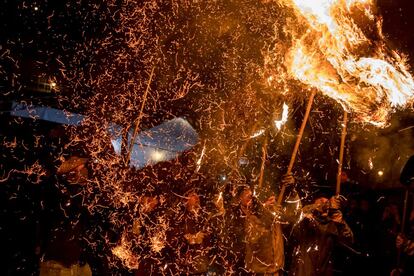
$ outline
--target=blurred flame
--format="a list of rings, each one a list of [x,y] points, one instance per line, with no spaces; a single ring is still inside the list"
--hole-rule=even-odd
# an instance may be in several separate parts
[[[284,103],[283,105],[282,118],[281,120],[275,120],[274,122],[277,129],[280,130],[283,125],[287,122],[288,118],[289,107]]]
[[[261,130],[256,131],[256,132],[248,138],[252,139],[258,137],[265,133],[265,130],[263,129],[259,129]]]
[[[390,113],[397,107],[403,107],[412,102],[414,97],[414,81],[407,68],[405,59],[398,53],[388,48],[381,30],[383,25],[381,19],[374,14],[374,0],[285,0],[285,4],[292,7],[297,15],[299,22],[304,21],[299,25],[308,27],[306,31],[299,31],[295,30],[297,22],[289,27],[294,38],[294,42],[286,57],[286,63],[289,75],[305,84],[315,88],[339,102],[345,110],[356,113],[356,120],[382,127],[385,126]]]
[[[369,157],[368,162],[369,168],[372,170],[374,167],[374,165],[371,157]]]

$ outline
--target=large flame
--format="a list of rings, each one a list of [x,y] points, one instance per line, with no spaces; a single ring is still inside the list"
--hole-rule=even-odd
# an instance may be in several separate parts
[[[285,3],[293,8],[300,23],[305,30],[294,30],[297,26],[289,26],[294,38],[294,42],[286,58],[286,63],[290,76],[304,83],[321,91],[326,95],[341,103],[346,110],[354,113],[359,121],[373,124],[377,126],[385,126],[390,113],[394,108],[403,107],[413,101],[414,95],[414,81],[407,69],[404,58],[397,52],[389,49],[381,32],[382,26],[381,18],[375,15],[373,0],[286,0]]]

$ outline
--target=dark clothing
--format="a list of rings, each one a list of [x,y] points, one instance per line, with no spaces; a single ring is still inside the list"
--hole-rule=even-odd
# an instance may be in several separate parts
[[[176,261],[181,273],[193,275],[207,272],[209,267],[210,259],[212,229],[209,220],[209,216],[200,209],[197,214],[195,214],[186,210],[178,213],[179,217],[175,217],[175,218],[171,225],[175,235],[171,235],[171,241],[170,243],[175,252]]]
[[[247,269],[252,272],[259,273],[276,273],[283,267],[284,261],[283,238],[281,226],[280,224],[276,222],[275,216],[270,211],[263,207],[258,209],[257,214],[248,214],[245,227],[246,245],[246,253],[245,264]]]
[[[293,240],[296,245],[293,252],[293,260],[289,275],[302,276],[326,276],[333,275],[333,271],[332,254],[335,247],[342,243],[348,244],[352,243],[353,237],[352,231],[343,219],[340,223],[331,220],[329,216],[325,217],[319,216],[314,210],[304,211],[305,216],[293,230]]]
[[[50,235],[51,235],[50,239],[47,243],[45,254],[45,259],[57,261],[67,267],[69,267],[74,264],[78,264],[81,258],[82,254],[82,248],[81,244],[80,237],[81,232],[79,224],[72,225],[64,223],[62,223],[51,230]]]
[[[245,238],[245,229],[246,217],[238,205],[233,205],[225,214],[222,228],[220,232],[220,237],[223,250],[222,254],[224,257],[224,266],[226,271],[231,270],[233,271],[235,275],[245,275],[246,272],[245,267],[245,249],[246,245]]]
[[[86,215],[82,205],[83,197],[81,190],[82,186],[72,184],[58,187],[62,189],[57,192],[54,188],[47,196],[49,200],[45,202],[45,209],[41,223],[41,247],[45,260],[51,260],[56,261],[67,267],[78,264],[85,264],[83,253],[85,247],[82,241],[84,233],[86,229]]]

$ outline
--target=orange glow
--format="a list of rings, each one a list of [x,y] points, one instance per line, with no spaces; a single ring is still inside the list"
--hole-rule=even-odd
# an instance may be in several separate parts
[[[374,5],[372,0],[285,0],[286,5],[292,7],[302,27],[306,26],[306,31],[292,30],[297,26],[288,26],[294,38],[293,44],[286,58],[286,63],[290,77],[318,90],[339,102],[346,111],[353,112],[358,121],[381,127],[386,125],[389,115],[395,108],[404,107],[413,101],[414,95],[414,81],[408,70],[404,57],[397,52],[388,48],[381,31],[381,18],[374,14]]]
[[[280,130],[282,126],[286,123],[288,119],[289,109],[288,104],[287,106],[284,102],[283,107],[282,116],[281,120],[274,120],[275,126],[278,130]]]

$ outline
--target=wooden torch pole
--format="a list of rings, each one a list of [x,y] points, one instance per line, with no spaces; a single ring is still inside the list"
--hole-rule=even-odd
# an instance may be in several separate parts
[[[316,91],[317,90],[313,89],[309,97],[309,99],[307,105],[305,114],[298,134],[295,145],[293,150],[288,168],[286,174],[291,174],[296,157],[299,147],[309,116],[310,112],[316,92]],[[280,192],[278,196],[277,203],[279,205],[281,205],[285,191],[286,188],[284,184],[283,186],[282,184]]]
[[[136,121],[134,130],[133,134],[131,138],[130,145],[127,154],[126,164],[128,165],[129,164],[131,155],[135,141],[138,131],[139,127],[143,114],[143,109],[144,109],[147,97],[150,87],[154,73],[154,71],[155,67],[153,67],[151,71],[150,75],[145,92],[144,93],[143,100],[141,104],[140,111]]]
[[[344,110],[344,113],[342,127],[341,141],[340,145],[339,160],[338,169],[336,183],[336,195],[338,195],[340,194],[341,184],[341,180],[343,161],[344,149],[345,145],[345,141],[347,130],[347,125],[348,115],[347,111]]]
[[[264,143],[262,147],[262,159],[260,171],[259,181],[258,186],[259,191],[262,187],[264,176],[264,172],[266,159],[267,151],[268,138],[266,134],[265,138]]]

